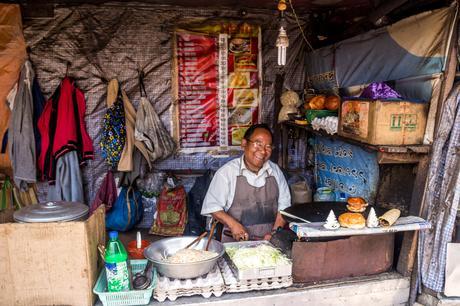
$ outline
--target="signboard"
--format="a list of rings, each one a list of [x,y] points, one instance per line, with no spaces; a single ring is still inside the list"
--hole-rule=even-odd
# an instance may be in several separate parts
[[[216,148],[224,150],[233,146],[240,146],[244,133],[250,125],[258,122],[258,117],[261,92],[261,75],[259,67],[260,59],[260,28],[244,23],[240,24],[228,23],[217,26],[191,29],[189,31],[181,30],[176,32],[175,54],[177,71],[176,89],[177,97],[174,132],[183,153],[201,152]]]
[[[215,37],[200,35],[196,35],[185,33],[178,33],[177,38],[178,91],[179,107],[179,140],[181,148],[217,146],[219,139],[217,124],[218,111],[217,102],[217,41]]]
[[[379,168],[377,160],[377,153],[366,151],[360,147],[341,141],[318,136],[315,137],[314,146],[316,162],[315,165],[315,172],[317,187],[330,187],[334,189],[336,193],[336,198],[341,193],[345,199],[350,196],[359,196],[364,198],[372,205],[375,199],[379,176]]]

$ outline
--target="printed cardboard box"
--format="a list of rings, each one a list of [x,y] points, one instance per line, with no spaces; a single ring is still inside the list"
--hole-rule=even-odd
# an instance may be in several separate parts
[[[346,100],[342,103],[340,111],[338,134],[350,138],[363,142],[376,145],[409,145],[422,144],[425,130],[428,107],[426,103],[417,103],[406,101],[357,100]]]

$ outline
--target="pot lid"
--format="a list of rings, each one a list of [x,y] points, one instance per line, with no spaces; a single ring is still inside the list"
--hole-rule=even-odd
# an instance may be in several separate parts
[[[53,201],[43,203],[39,203],[34,205],[27,206],[19,210],[14,213],[14,220],[18,222],[24,222],[28,223],[32,222],[61,222],[77,220],[88,214],[89,208],[88,206],[81,203],[75,202]]]

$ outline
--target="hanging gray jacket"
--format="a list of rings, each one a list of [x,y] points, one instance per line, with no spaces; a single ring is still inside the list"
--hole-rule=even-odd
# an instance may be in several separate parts
[[[33,126],[33,101],[32,90],[34,75],[31,63],[27,60],[22,68],[19,79],[17,92],[14,101],[11,118],[9,126],[9,131],[8,148],[13,170],[13,179],[15,183],[22,191],[28,188],[27,183],[32,183],[36,182],[36,159],[35,142]]]

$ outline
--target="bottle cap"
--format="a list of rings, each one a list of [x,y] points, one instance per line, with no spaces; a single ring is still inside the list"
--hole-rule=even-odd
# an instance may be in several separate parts
[[[110,231],[109,234],[109,238],[112,239],[117,239],[118,237],[118,232],[116,231]]]

